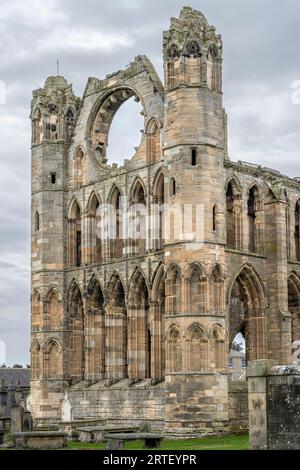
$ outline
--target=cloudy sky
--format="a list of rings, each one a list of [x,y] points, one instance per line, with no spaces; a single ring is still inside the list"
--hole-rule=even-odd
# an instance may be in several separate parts
[[[56,58],[60,58],[60,72],[73,84],[76,95],[82,95],[88,76],[102,77],[125,66],[138,54],[146,54],[162,76],[162,31],[168,28],[170,16],[177,16],[184,2],[176,0],[39,0],[0,0],[0,139],[1,143],[0,162],[0,340],[6,343],[8,364],[28,362],[30,277],[29,266],[30,240],[29,234],[30,216],[30,134],[29,109],[32,90],[42,85],[48,75],[56,74]],[[275,168],[291,176],[300,176],[300,106],[293,103],[293,84],[300,79],[300,5],[298,0],[247,0],[190,0],[186,4],[202,11],[222,35],[224,43],[224,102],[229,118],[229,136],[230,156],[232,160],[244,160]],[[130,157],[140,135],[141,118],[136,111],[136,105],[130,104],[122,106],[113,124],[109,144],[111,159]],[[6,88],[6,103],[3,103],[3,83]],[[4,346],[0,344],[0,356]]]

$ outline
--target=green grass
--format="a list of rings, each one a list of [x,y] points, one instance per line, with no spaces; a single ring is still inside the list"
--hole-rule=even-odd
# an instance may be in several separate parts
[[[236,435],[234,436],[214,437],[216,436],[195,439],[175,440],[164,440],[161,446],[161,450],[248,450],[248,435]],[[68,445],[67,449],[72,449],[76,450],[84,449],[99,450],[107,448],[105,443],[86,443],[71,441]],[[125,444],[125,449],[132,450],[138,450],[143,449],[143,441],[132,441]]]

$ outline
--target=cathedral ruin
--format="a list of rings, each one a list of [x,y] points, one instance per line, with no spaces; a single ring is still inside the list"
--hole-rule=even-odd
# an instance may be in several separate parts
[[[233,414],[228,375],[229,348],[239,331],[245,336],[247,362],[257,359],[274,359],[279,365],[292,363],[292,341],[300,340],[300,180],[257,165],[230,161],[227,149],[227,118],[222,103],[222,38],[200,12],[184,6],[178,18],[172,18],[170,28],[163,36],[164,84],[146,56],[139,56],[126,68],[103,78],[89,78],[82,99],[75,96],[69,83],[61,76],[48,77],[43,88],[34,91],[31,106],[32,134],[32,210],[31,375],[30,409],[36,426],[91,419],[107,422],[133,424],[149,423],[152,428],[176,434],[229,430]],[[144,123],[141,141],[133,157],[120,166],[108,162],[107,147],[110,126],[119,107],[132,96],[142,104]],[[188,211],[190,224],[189,236],[181,236],[183,221],[178,208]],[[139,236],[131,233],[132,219]],[[127,206],[125,221],[122,209],[125,199]],[[199,241],[196,226],[202,234]]]

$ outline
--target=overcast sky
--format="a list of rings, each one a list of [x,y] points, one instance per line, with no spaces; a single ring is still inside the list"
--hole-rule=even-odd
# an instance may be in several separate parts
[[[0,163],[0,339],[7,344],[7,364],[28,363],[30,277],[29,264],[30,242],[30,132],[29,109],[32,90],[43,85],[46,77],[56,73],[56,58],[60,58],[60,72],[73,84],[76,95],[81,95],[89,76],[102,77],[125,66],[138,54],[145,54],[151,59],[160,75],[162,75],[162,31],[168,28],[170,16],[177,16],[184,3],[176,0],[46,0],[0,0],[0,80],[6,84],[6,104],[0,104],[0,140],[1,144]],[[224,44],[224,103],[228,114],[230,159],[244,160],[275,168],[291,176],[300,176],[300,128],[299,124],[300,106],[292,103],[292,83],[300,79],[300,3],[296,0],[209,0],[195,1],[191,0],[186,4],[202,11],[222,35]],[[109,150],[112,158],[129,157],[140,136],[141,118],[133,105],[124,104],[112,125]]]

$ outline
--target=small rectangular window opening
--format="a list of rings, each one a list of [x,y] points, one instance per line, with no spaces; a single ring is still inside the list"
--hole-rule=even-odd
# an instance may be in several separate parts
[[[196,166],[197,164],[197,149],[193,148],[191,152],[191,162],[192,166]]]
[[[56,173],[51,173],[50,176],[51,182],[52,184],[56,184]]]

